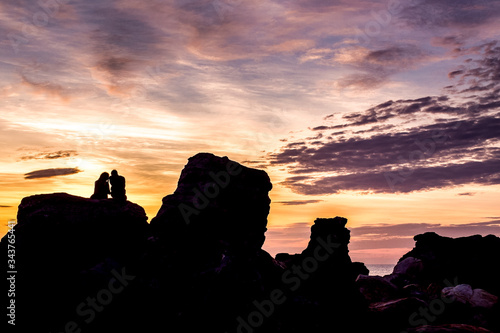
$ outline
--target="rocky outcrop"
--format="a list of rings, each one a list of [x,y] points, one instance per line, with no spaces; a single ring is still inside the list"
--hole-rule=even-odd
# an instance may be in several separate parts
[[[321,330],[329,327],[332,317],[340,327],[349,327],[353,331],[363,331],[364,327],[367,305],[355,284],[356,279],[362,267],[358,264],[353,264],[349,256],[348,246],[350,239],[350,231],[345,227],[348,219],[341,217],[333,218],[317,218],[311,228],[311,236],[307,247],[301,254],[291,255],[280,254],[276,257],[282,259],[286,267],[295,273],[293,277],[303,277],[296,282],[300,287],[294,294],[297,300],[289,305],[297,315],[289,320],[290,330],[294,328],[298,331],[311,331],[310,324],[312,320]],[[284,277],[291,282],[292,278]]]
[[[392,274],[381,277],[359,275],[357,285],[369,304],[369,316],[374,326],[389,332],[472,332],[476,330],[480,332],[499,331],[500,310],[497,294],[499,286],[497,281],[499,266],[496,257],[500,250],[500,238],[493,236],[473,236],[454,239],[440,236],[434,233],[427,233],[413,237],[416,241],[415,248],[403,256],[393,270]]]
[[[442,296],[452,299],[457,303],[459,303],[473,307],[477,307],[489,309],[493,308],[498,302],[498,297],[487,292],[481,289],[472,289],[471,285],[466,284],[462,284],[452,287],[447,287],[442,290]]]
[[[179,313],[175,321],[185,323],[184,330],[190,331],[205,330],[208,326],[215,330],[237,330],[238,318],[254,311],[253,301],[268,298],[270,293],[280,282],[283,267],[261,248],[264,242],[270,203],[269,192],[273,186],[266,172],[246,167],[225,157],[220,157],[207,153],[200,153],[190,158],[182,171],[175,192],[163,198],[163,203],[157,215],[151,222],[154,251],[149,251],[147,258],[150,262],[162,262],[161,267],[156,267],[150,272],[151,278],[160,281],[157,294],[169,294],[169,303],[160,305],[164,312]]]
[[[24,325],[36,325],[37,331],[49,331],[64,327],[64,323],[75,316],[75,307],[89,296],[96,293],[112,276],[111,271],[120,271],[125,265],[129,265],[144,251],[148,229],[147,217],[143,208],[131,202],[119,202],[112,199],[104,200],[94,200],[62,193],[29,196],[23,199],[19,206],[17,224],[14,229],[15,239],[17,280],[16,278],[17,327],[22,329]],[[3,253],[7,253],[7,235],[0,244]]]
[[[498,279],[500,268],[496,254],[500,253],[500,238],[492,235],[484,236],[477,235],[465,237],[455,238],[444,237],[432,232],[417,235],[413,238],[416,242],[415,247],[401,258],[400,262],[409,257],[421,260],[422,264],[422,269],[417,275],[417,279],[422,283],[430,283],[435,281],[452,280],[456,279],[463,284],[468,284],[476,288],[481,288],[496,295],[500,295],[500,286]]]
[[[192,246],[200,245],[206,251],[212,251],[218,254],[225,251],[240,252],[254,252],[260,250],[264,242],[267,222],[271,202],[268,194],[272,187],[269,177],[266,172],[246,167],[225,157],[220,157],[207,153],[199,153],[189,159],[180,176],[177,188],[174,193],[163,198],[163,203],[157,215],[151,222],[155,235],[175,247],[184,242],[184,237],[188,237],[193,240]]]
[[[373,332],[401,332],[404,328],[408,326],[408,320],[414,313],[418,313],[419,309],[423,308],[424,309],[428,307],[427,303],[415,297],[405,297],[383,302],[377,302],[369,305],[369,320],[371,324],[371,328]]]
[[[66,270],[76,264],[78,269],[86,266],[91,267],[107,258],[112,258],[116,260],[126,260],[128,256],[138,252],[144,244],[144,237],[148,227],[147,217],[143,208],[136,204],[127,201],[122,202],[111,199],[103,200],[88,199],[63,193],[56,193],[31,196],[23,199],[19,206],[17,224],[15,228],[16,242],[20,250],[18,256],[26,256],[25,260],[20,260],[21,263],[34,263],[38,260],[50,258],[51,262],[64,264]],[[26,254],[23,249],[27,250]]]

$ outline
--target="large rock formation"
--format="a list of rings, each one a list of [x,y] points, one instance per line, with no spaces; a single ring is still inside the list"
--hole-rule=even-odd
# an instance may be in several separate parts
[[[500,285],[498,282],[500,274],[500,265],[498,259],[498,255],[500,252],[500,238],[492,235],[484,236],[478,235],[456,238],[443,237],[433,232],[426,233],[417,235],[413,238],[416,242],[415,247],[401,258],[400,262],[409,257],[415,258],[422,261],[422,270],[414,277],[420,282],[429,282],[442,281],[446,279],[451,280],[457,280],[461,283],[469,284],[475,288],[480,288],[490,292],[496,295],[500,295]]]
[[[347,219],[340,217],[334,218],[317,218],[312,226],[310,240],[306,249],[300,254],[293,255],[279,254],[275,257],[281,260],[293,274],[284,275],[284,281],[289,283],[292,289],[297,286],[291,297],[293,301],[289,307],[291,315],[285,322],[287,329],[292,332],[299,331],[320,332],[331,326],[331,321],[335,321],[337,327],[345,327],[352,331],[364,331],[367,305],[355,285],[355,280],[361,270],[367,270],[358,264],[353,264],[348,254],[348,246],[350,239],[350,232],[346,227]]]
[[[17,277],[16,281],[17,325],[21,330],[36,327],[37,331],[46,331],[63,329],[65,323],[76,316],[75,307],[89,296],[96,293],[111,278],[113,270],[119,271],[126,265],[130,265],[144,250],[148,226],[147,217],[143,208],[133,203],[113,200],[98,200],[88,199],[63,193],[36,195],[24,198],[19,206],[17,224],[14,229],[15,240]],[[7,235],[2,240],[0,247],[3,253],[7,253]]]
[[[205,246],[205,250],[224,251],[247,251],[254,252],[260,249],[264,243],[267,220],[270,208],[270,199],[268,194],[272,187],[269,177],[266,172],[246,167],[225,157],[220,157],[207,153],[199,153],[189,159],[180,176],[177,188],[174,193],[163,198],[163,204],[157,215],[151,222],[156,235],[175,245],[184,241],[183,237],[197,238],[195,246],[200,242]]]
[[[246,167],[225,157],[220,157],[207,153],[200,153],[190,158],[182,171],[175,192],[163,198],[163,203],[157,215],[151,222],[153,234],[152,243],[155,250],[148,254],[148,261],[164,263],[151,272],[151,276],[159,281],[158,294],[166,294],[169,298],[169,304],[163,307],[165,312],[176,311],[178,315],[171,320],[184,323],[184,328],[192,331],[205,329],[209,326],[216,330],[227,330],[236,329],[238,316],[251,312],[254,300],[267,297],[280,280],[282,268],[268,253],[261,249],[264,242],[270,203],[269,192],[273,186],[266,172]]]

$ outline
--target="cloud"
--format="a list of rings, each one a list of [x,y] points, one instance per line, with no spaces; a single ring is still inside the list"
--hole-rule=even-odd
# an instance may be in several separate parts
[[[22,156],[21,160],[45,159],[50,159],[48,160],[63,158],[67,158],[75,156],[79,155],[78,154],[75,150],[58,150],[60,151],[52,152],[46,152]]]
[[[464,185],[464,184],[495,185],[500,185],[500,160],[486,162],[472,162],[441,167],[426,167],[411,169],[400,169],[389,171],[355,173],[346,175],[326,177],[318,177],[313,181],[305,177],[291,177],[282,183],[286,186],[291,187],[295,192],[306,195],[322,195],[333,194],[348,191],[371,191],[375,193],[406,193]]]
[[[434,29],[440,27],[465,28],[471,28],[483,26],[491,22],[500,17],[500,6],[497,0],[484,0],[472,2],[468,0],[418,0],[412,5],[405,7],[400,15],[406,24],[412,27],[416,27],[430,29]]]
[[[291,201],[279,201],[275,202],[277,203],[285,205],[306,205],[306,204],[322,202],[324,200],[293,200]]]
[[[306,248],[310,235],[311,223],[299,222],[282,227],[268,227],[266,234],[266,241],[263,247],[267,251],[273,254],[280,253],[301,253]]]
[[[320,195],[350,191],[372,191],[378,193],[405,193],[471,184],[492,185],[500,184],[500,98],[500,47],[492,42],[480,45],[482,58],[468,60],[461,70],[452,71],[450,76],[456,81],[451,94],[410,99],[390,100],[360,112],[352,112],[330,121],[328,125],[315,126],[310,130],[325,135],[287,141],[283,147],[267,156],[271,165],[286,166],[290,175],[282,184],[301,194]],[[375,55],[377,59],[392,58],[393,50]],[[327,130],[343,129],[328,135]],[[477,92],[473,95],[469,95],[472,88]]]
[[[0,208],[10,208],[14,206],[0,205]]]
[[[332,59],[332,64],[344,64],[356,69],[357,73],[349,74],[340,78],[336,83],[336,87],[343,88],[370,89],[377,88],[388,81],[390,76],[412,68],[428,60],[429,56],[423,49],[412,44],[408,44],[400,43],[400,44],[372,50],[358,45],[350,46],[338,49]]]
[[[69,101],[70,95],[68,91],[59,84],[47,81],[41,82],[36,82],[28,78],[24,75],[21,75],[22,81],[22,85],[26,86],[32,89],[34,93],[39,94],[47,95],[52,97],[56,97],[63,101]]]
[[[25,174],[23,178],[27,179],[48,178],[66,175],[76,174],[77,173],[82,172],[80,169],[76,168],[53,168],[51,169],[46,169],[33,171]]]
[[[459,196],[473,196],[477,193],[471,192],[465,192],[461,193],[458,193]]]

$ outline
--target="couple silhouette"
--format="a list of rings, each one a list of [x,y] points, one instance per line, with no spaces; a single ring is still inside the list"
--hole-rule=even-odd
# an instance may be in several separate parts
[[[126,200],[127,198],[125,188],[125,178],[118,174],[117,170],[111,170],[111,177],[107,172],[103,172],[100,176],[99,179],[95,181],[95,186],[94,193],[91,197],[91,199],[107,199],[110,193],[113,199],[122,200]],[[111,185],[111,191],[109,186],[109,185]]]

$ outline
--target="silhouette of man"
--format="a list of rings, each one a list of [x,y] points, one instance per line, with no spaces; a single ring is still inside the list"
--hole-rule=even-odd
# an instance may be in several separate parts
[[[117,170],[112,170],[111,175],[109,179],[111,186],[111,196],[115,199],[122,200],[126,200],[127,198],[125,192],[126,194],[125,187],[125,178],[122,176],[118,175],[118,174]]]
[[[91,199],[107,199],[108,195],[110,192],[109,185],[108,181],[109,175],[107,172],[103,172],[100,176],[98,180],[95,181],[95,184],[94,193],[91,197]]]

